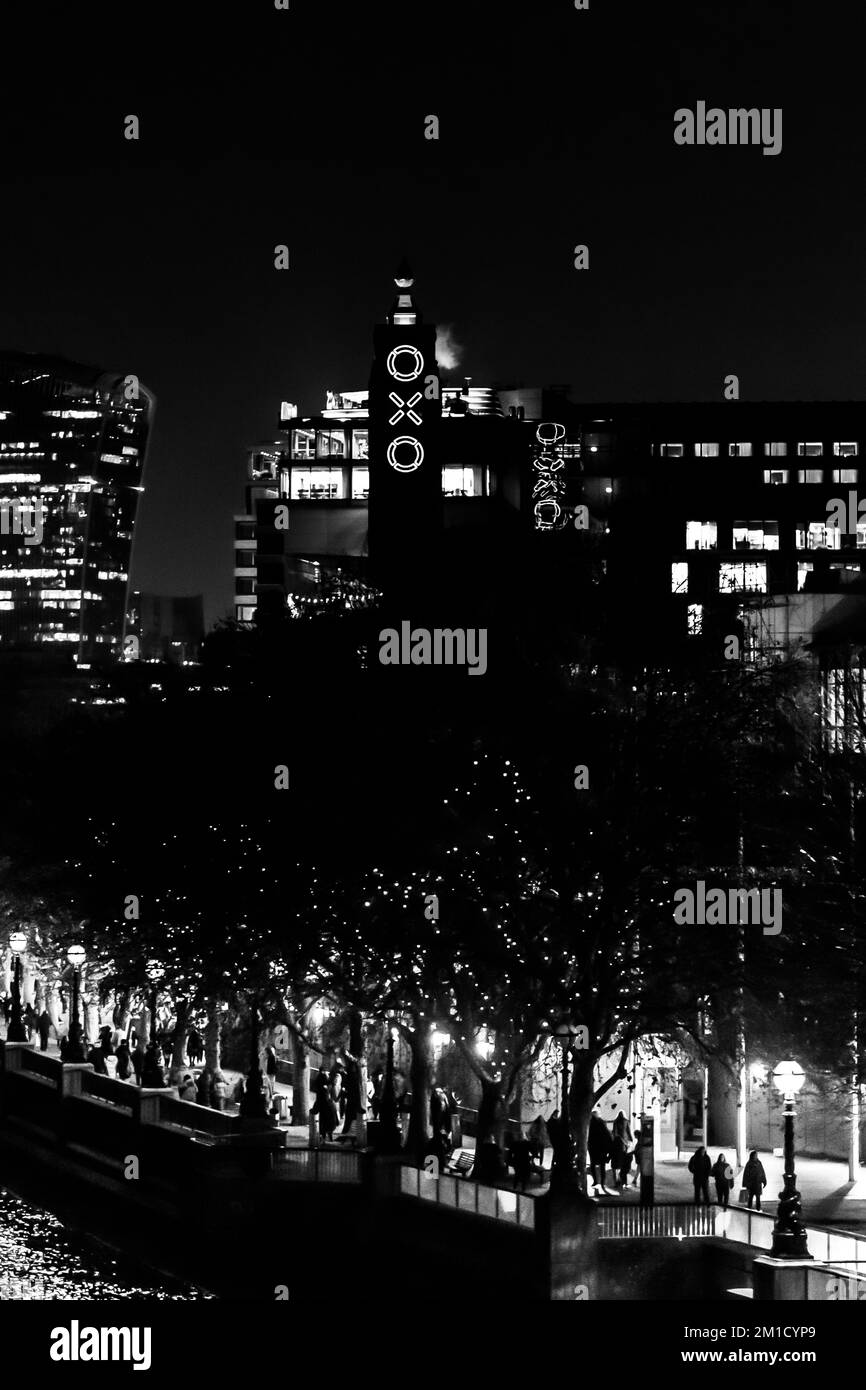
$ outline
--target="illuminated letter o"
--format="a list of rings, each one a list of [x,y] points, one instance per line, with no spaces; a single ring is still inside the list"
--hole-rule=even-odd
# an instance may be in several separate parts
[[[403,382],[414,381],[421,373],[424,366],[424,360],[420,351],[414,345],[402,344],[392,349],[387,358],[387,370],[394,379]],[[401,369],[398,365],[400,357],[406,355],[410,356],[413,364],[412,370]]]
[[[409,473],[414,471],[422,464],[424,457],[424,449],[420,442],[412,436],[399,436],[392,440],[387,449],[387,459],[390,465],[397,471],[401,473]],[[397,450],[402,446],[411,446],[414,456],[411,462],[397,460]]]

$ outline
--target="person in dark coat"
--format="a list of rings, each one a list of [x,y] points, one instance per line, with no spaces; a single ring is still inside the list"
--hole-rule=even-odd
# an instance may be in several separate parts
[[[68,1061],[69,1051],[69,1038],[64,1034],[59,1041],[59,1047],[60,1059],[62,1063],[66,1063]]]
[[[724,1209],[728,1207],[730,1190],[733,1184],[734,1175],[733,1170],[728,1163],[725,1155],[720,1153],[712,1169],[712,1173],[715,1183],[718,1203]]]
[[[105,1054],[101,1047],[93,1046],[88,1051],[86,1061],[94,1066],[94,1070],[97,1074],[107,1076],[108,1070],[105,1061]]]
[[[121,1040],[117,1048],[117,1078],[121,1080],[128,1080],[131,1073],[131,1056],[128,1044],[125,1040]]]
[[[748,1205],[751,1210],[753,1198],[755,1201],[757,1210],[762,1211],[761,1195],[767,1184],[766,1173],[756,1151],[751,1151],[742,1176],[742,1184],[748,1193]]]
[[[605,1182],[605,1170],[607,1162],[611,1155],[611,1137],[604,1120],[594,1112],[590,1118],[587,1148],[593,1184],[596,1190],[600,1189],[602,1193],[606,1193]]]
[[[532,1153],[530,1141],[525,1135],[521,1134],[514,1139],[511,1147],[510,1162],[514,1172],[514,1184],[516,1190],[525,1191],[530,1178],[532,1163]]]
[[[700,1205],[701,1195],[705,1205],[709,1206],[709,1180],[712,1170],[712,1165],[704,1146],[700,1146],[688,1163],[688,1169],[693,1178],[695,1204]]]
[[[204,1043],[200,1033],[197,1029],[193,1028],[188,1035],[187,1044],[187,1054],[190,1064],[194,1065],[203,1059],[204,1053]]]
[[[212,1080],[211,1073],[206,1069],[201,1071],[197,1080],[196,1087],[196,1095],[198,1104],[209,1107],[211,1103],[211,1084]]]
[[[40,1051],[47,1051],[51,1025],[50,1017],[47,1011],[44,1009],[38,1020],[38,1028],[40,1040]]]
[[[136,1084],[141,1085],[141,1079],[145,1058],[145,1053],[140,1040],[137,1040],[134,1048],[131,1054],[131,1062],[135,1077]]]

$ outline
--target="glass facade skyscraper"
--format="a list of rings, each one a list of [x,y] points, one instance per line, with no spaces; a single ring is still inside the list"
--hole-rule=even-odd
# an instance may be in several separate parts
[[[133,535],[155,398],[137,379],[52,357],[0,351],[0,651],[66,649],[80,666],[120,656],[123,641]]]

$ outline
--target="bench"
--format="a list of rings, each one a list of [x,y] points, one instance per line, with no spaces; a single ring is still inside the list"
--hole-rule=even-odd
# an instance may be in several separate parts
[[[474,1165],[475,1157],[474,1151],[466,1150],[461,1150],[457,1156],[451,1158],[443,1171],[447,1174],[462,1177],[468,1177]]]

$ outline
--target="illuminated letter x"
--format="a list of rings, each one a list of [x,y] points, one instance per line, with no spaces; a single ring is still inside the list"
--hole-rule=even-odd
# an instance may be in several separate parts
[[[406,401],[394,392],[390,392],[389,399],[399,408],[389,421],[389,425],[393,426],[406,414],[411,422],[417,426],[422,423],[421,418],[413,408],[421,398],[421,392],[417,392]]]

